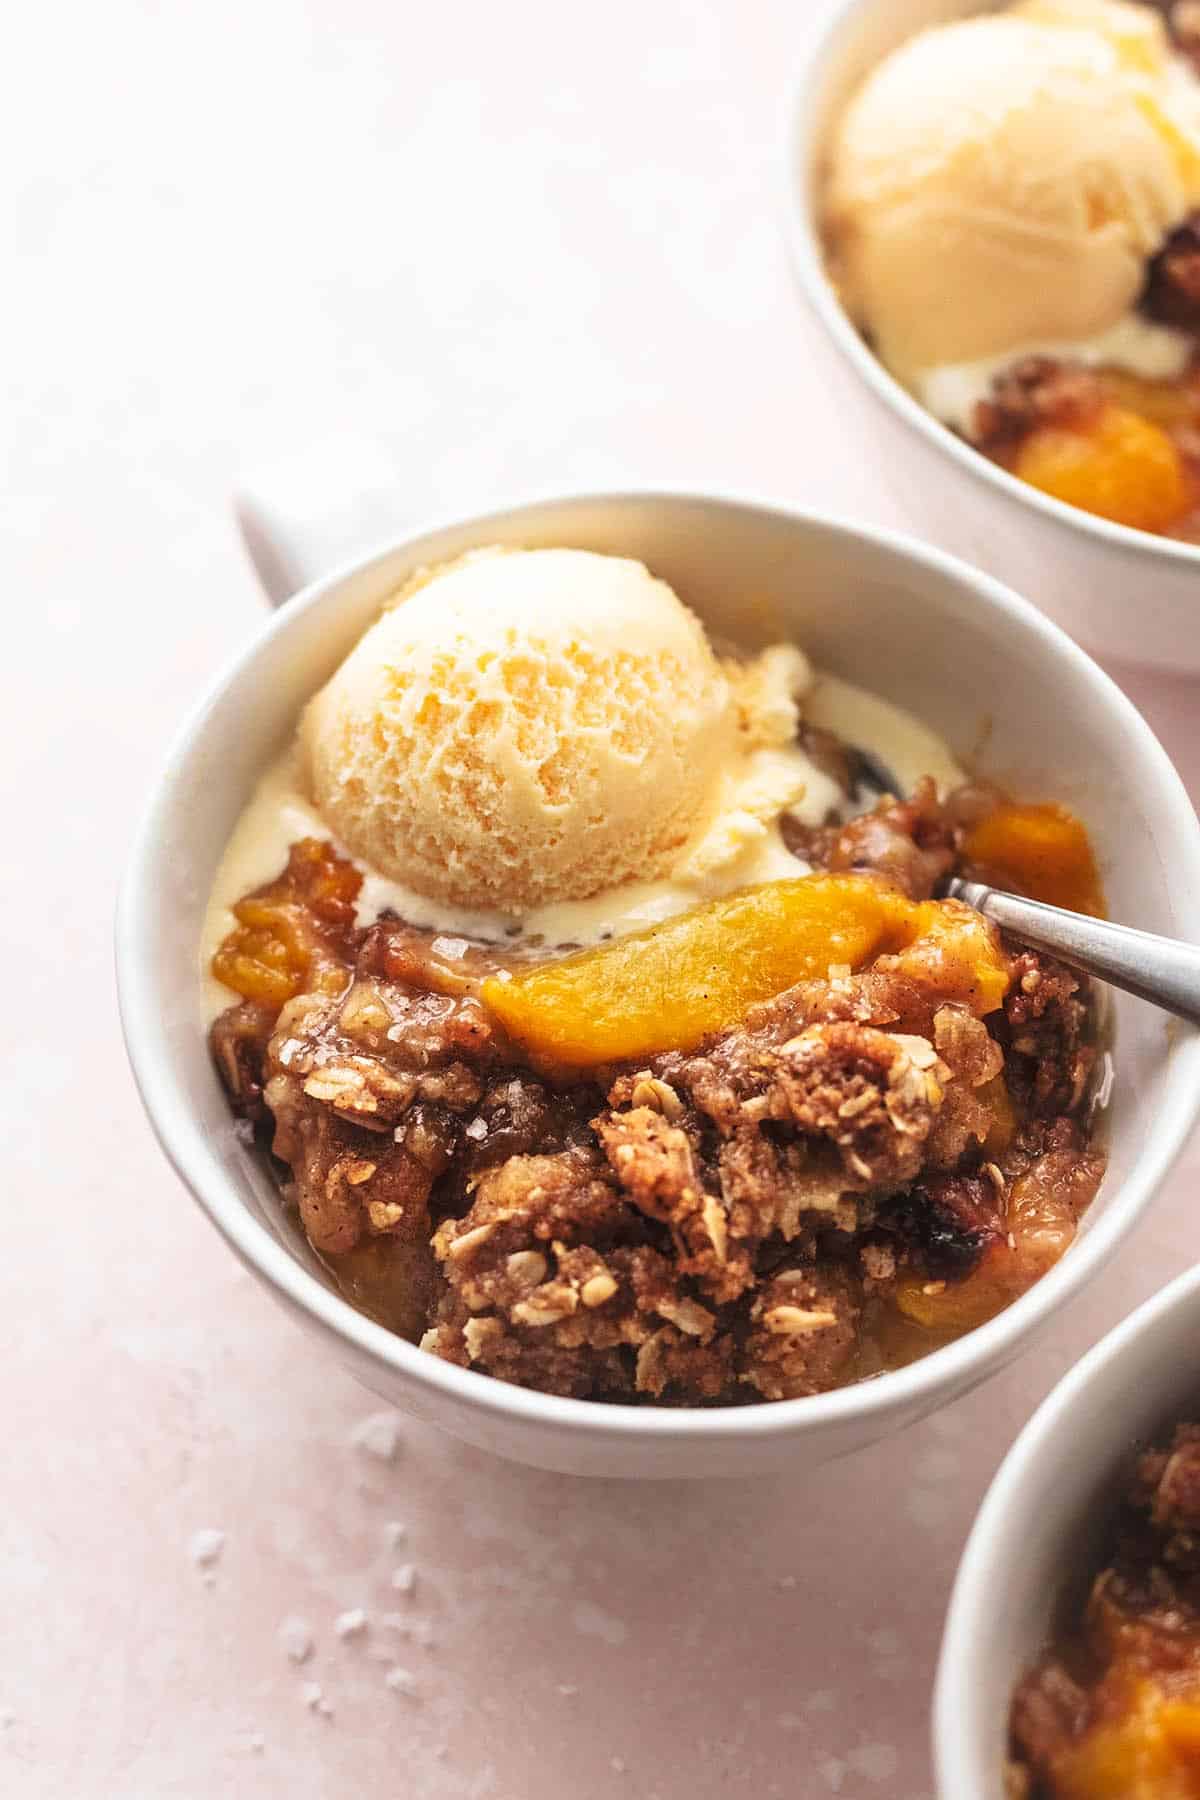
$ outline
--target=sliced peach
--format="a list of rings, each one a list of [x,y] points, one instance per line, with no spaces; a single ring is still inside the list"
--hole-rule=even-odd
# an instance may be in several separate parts
[[[1154,532],[1165,532],[1183,518],[1195,500],[1179,451],[1165,429],[1125,407],[1108,404],[1094,418],[1077,426],[1040,425],[1023,440],[1012,467],[1019,478],[1062,502],[1123,525]]]
[[[832,964],[860,968],[882,952],[897,952],[897,966],[915,980],[944,981],[985,1009],[998,1003],[1008,982],[1005,964],[994,932],[978,915],[954,902],[916,904],[871,876],[817,875],[761,885],[702,906],[663,924],[600,947],[483,984],[482,999],[515,1040],[540,1063],[583,1066],[647,1056],[661,1050],[691,1048],[707,1035],[734,1024],[751,1007],[801,980],[825,975]]]
[[[1172,1698],[1164,1701],[1160,1709],[1159,1718],[1164,1736],[1180,1760],[1184,1761],[1194,1780],[1200,1776],[1200,1697]],[[1200,1794],[1200,1780],[1194,1790]]]
[[[1007,1243],[998,1240],[988,1247],[976,1268],[965,1279],[951,1282],[934,1281],[918,1274],[905,1274],[898,1282],[893,1299],[902,1316],[930,1331],[958,1334],[974,1329],[1007,1307],[1023,1289],[1018,1259]]]
[[[860,967],[888,941],[899,896],[870,877],[850,874],[771,883],[717,900],[647,930],[503,980],[495,977],[483,983],[482,998],[512,1036],[542,1059],[577,1066],[644,1056],[664,1048],[691,1048],[706,1035],[735,1021],[752,1006],[802,979],[826,974],[831,963]]]
[[[941,1283],[916,1274],[905,1274],[896,1286],[895,1303],[904,1316],[930,1330],[961,1333],[984,1323],[1022,1294],[1059,1260],[1075,1236],[1077,1219],[1094,1197],[1103,1171],[1103,1158],[1084,1156],[1068,1150],[1047,1153],[1013,1182],[1005,1208],[1006,1237],[993,1240],[970,1275],[960,1281]]]
[[[354,928],[355,898],[361,886],[360,873],[327,842],[309,838],[292,845],[287,864],[276,879],[239,901],[232,910],[237,925],[223,940],[210,964],[216,979],[247,999],[277,1008],[306,988],[338,990],[345,982],[345,966],[336,954],[338,937]]]
[[[1082,822],[1070,810],[1055,804],[1007,804],[1001,805],[977,824],[968,834],[962,847],[967,861],[999,885],[1012,887],[1036,899],[1102,918],[1105,914],[1104,895],[1090,839]]]
[[[1106,1713],[1076,1744],[1052,1760],[1052,1792],[1066,1800],[1200,1800],[1200,1757],[1197,1753],[1196,1724],[1197,1707],[1192,1701],[1167,1699],[1155,1682],[1140,1676],[1127,1683],[1127,1691],[1107,1696]],[[1109,1713],[1113,1701],[1121,1702],[1115,1712]]]
[[[936,997],[938,1004],[959,1003],[981,1018],[998,1007],[1009,986],[1008,966],[994,928],[978,913],[958,901],[911,902],[900,929],[905,945],[895,957],[891,967]]]
[[[278,902],[271,904],[246,898],[234,910],[239,925],[226,936],[212,960],[212,972],[217,980],[247,999],[279,1007],[302,990],[306,962],[295,903]]]

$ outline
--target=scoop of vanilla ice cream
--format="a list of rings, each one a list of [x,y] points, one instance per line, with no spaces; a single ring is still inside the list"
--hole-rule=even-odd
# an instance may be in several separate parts
[[[852,98],[831,139],[825,200],[832,265],[846,306],[899,378],[917,386],[922,371],[1034,346],[1083,340],[1112,329],[1135,305],[1149,257],[1200,198],[1200,83],[1171,52],[1161,20],[1146,7],[1113,0],[1028,0],[1002,13],[970,18],[924,31],[883,60]]]
[[[708,827],[687,846],[672,870],[673,880],[709,893],[725,892],[742,874],[747,880],[772,878],[778,870],[762,860],[769,843],[783,844],[778,834],[780,816],[804,807],[812,824],[821,821],[843,798],[832,779],[816,767],[798,743],[802,700],[812,687],[814,677],[807,658],[795,645],[776,644],[743,661],[727,660],[736,732],[732,752],[720,772],[716,808]],[[763,866],[746,868],[752,858]]]
[[[301,726],[313,793],[322,815],[351,853],[420,894],[460,906],[515,914],[665,873],[719,804],[720,772],[737,734],[730,685],[698,622],[669,587],[636,561],[570,549],[478,553],[434,573],[382,615],[310,705]]]

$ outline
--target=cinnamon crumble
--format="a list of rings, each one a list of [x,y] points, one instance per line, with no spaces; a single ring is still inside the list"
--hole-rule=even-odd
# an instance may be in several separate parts
[[[1005,831],[1018,858],[1030,811],[978,787],[940,799],[927,782],[907,802],[886,798],[858,819],[793,832],[791,841],[824,880],[906,912],[916,936],[787,985],[692,1044],[582,1067],[538,1055],[489,1006],[490,982],[515,992],[530,973],[557,966],[544,950],[447,940],[390,916],[355,924],[358,871],[326,842],[299,841],[279,877],[242,901],[216,972],[244,996],[213,1024],[212,1053],[237,1113],[252,1123],[307,1237],[354,1303],[437,1356],[501,1379],[563,1396],[668,1405],[733,1404],[810,1396],[909,1360],[990,1316],[1033,1282],[1067,1246],[1100,1181],[1105,1159],[1090,1137],[1088,1092],[1097,1052],[1088,984],[1041,954],[1008,949],[969,909],[928,897],[949,869],[995,870]],[[1062,867],[1028,864],[1024,885],[1045,893],[1070,876],[1074,822],[1054,814]]]

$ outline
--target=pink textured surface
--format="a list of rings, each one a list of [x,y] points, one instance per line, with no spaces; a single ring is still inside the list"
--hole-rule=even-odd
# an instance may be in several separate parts
[[[0,893],[8,1040],[0,1105],[7,1178],[1,1289],[7,1446],[0,1486],[0,1791],[32,1800],[359,1794],[590,1800],[929,1794],[926,1701],[948,1583],[981,1491],[1021,1420],[1085,1344],[1194,1256],[1195,1149],[1117,1264],[1032,1357],[928,1426],[805,1481],[680,1488],[577,1483],[492,1463],[406,1423],[390,1464],[350,1442],[373,1403],[244,1277],[168,1173],[144,1123],[122,1060],[110,977],[110,904],[133,819],[177,713],[256,622],[258,601],[224,506],[232,475],[345,425],[375,433],[412,469],[404,509],[465,508],[514,487],[659,477],[767,491],[894,521],[866,444],[843,440],[823,404],[824,349],[795,304],[770,208],[779,80],[808,23],[804,5],[617,1],[594,13],[523,0],[508,7],[222,0],[184,11],[116,0],[62,17],[26,9],[20,50],[0,72],[8,326],[1,343],[6,676],[0,772],[10,877]],[[1194,686],[1131,677],[1131,687],[1200,791]],[[277,1638],[290,1614],[312,1627],[314,1654],[296,1666]],[[188,1553],[201,1528],[226,1533],[210,1583]],[[335,1615],[361,1605],[367,1633],[338,1639]],[[392,1662],[412,1673],[413,1697],[385,1685]],[[305,1705],[304,1683],[318,1682],[332,1717]],[[411,1596],[390,1584],[404,1562],[417,1570]]]

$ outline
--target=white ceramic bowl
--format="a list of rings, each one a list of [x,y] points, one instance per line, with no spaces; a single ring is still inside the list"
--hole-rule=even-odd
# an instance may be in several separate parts
[[[1109,1515],[1132,1449],[1182,1418],[1195,1419],[1200,1405],[1200,1267],[1185,1273],[1103,1338],[1055,1388],[1019,1436],[991,1485],[967,1543],[954,1588],[941,1650],[934,1709],[935,1756],[941,1800],[1005,1800],[1002,1776],[1009,1706],[1015,1685],[1048,1640],[1056,1598],[1088,1558],[1102,1520]]]
[[[530,1463],[569,1472],[633,1476],[744,1474],[808,1465],[851,1451],[924,1416],[997,1370],[1100,1267],[1146,1205],[1193,1121],[1200,1095],[1200,1043],[1133,999],[1116,1004],[1118,1074],[1111,1115],[1111,1171],[1076,1246],[1031,1293],[982,1329],[898,1373],[818,1398],[746,1408],[683,1411],[590,1404],[526,1392],[427,1356],[347,1306],[299,1238],[284,1227],[271,1177],[239,1140],[207,1052],[201,1020],[197,948],[203,909],[220,853],[260,770],[291,734],[299,711],[409,570],[485,543],[566,544],[637,556],[674,585],[715,632],[752,645],[791,635],[822,665],[909,707],[962,748],[976,744],[983,714],[992,720],[988,765],[1028,793],[1060,795],[1092,824],[1115,916],[1158,931],[1200,938],[1200,828],[1173,767],[1132,705],[1081,651],[1024,600],[951,558],[909,542],[754,501],[641,491],[550,499],[411,534],[308,588],[267,622],[200,704],[169,752],[132,853],[119,907],[117,943],[121,1007],[132,1064],[151,1120],[173,1165],[241,1258],[378,1393],[467,1441]],[[275,571],[295,563],[294,543],[264,544],[258,515],[258,561]]]
[[[996,9],[995,0],[839,0],[805,52],[788,105],[783,158],[783,206],[786,231],[802,290],[842,357],[830,403],[842,433],[872,445],[870,460],[907,510],[916,529],[1020,589],[1098,655],[1185,671],[1200,671],[1200,549],[1100,520],[1045,496],[991,463],[923,409],[873,355],[844,311],[826,274],[817,214],[822,153],[831,123],[853,88],[890,50],[925,26]]]

